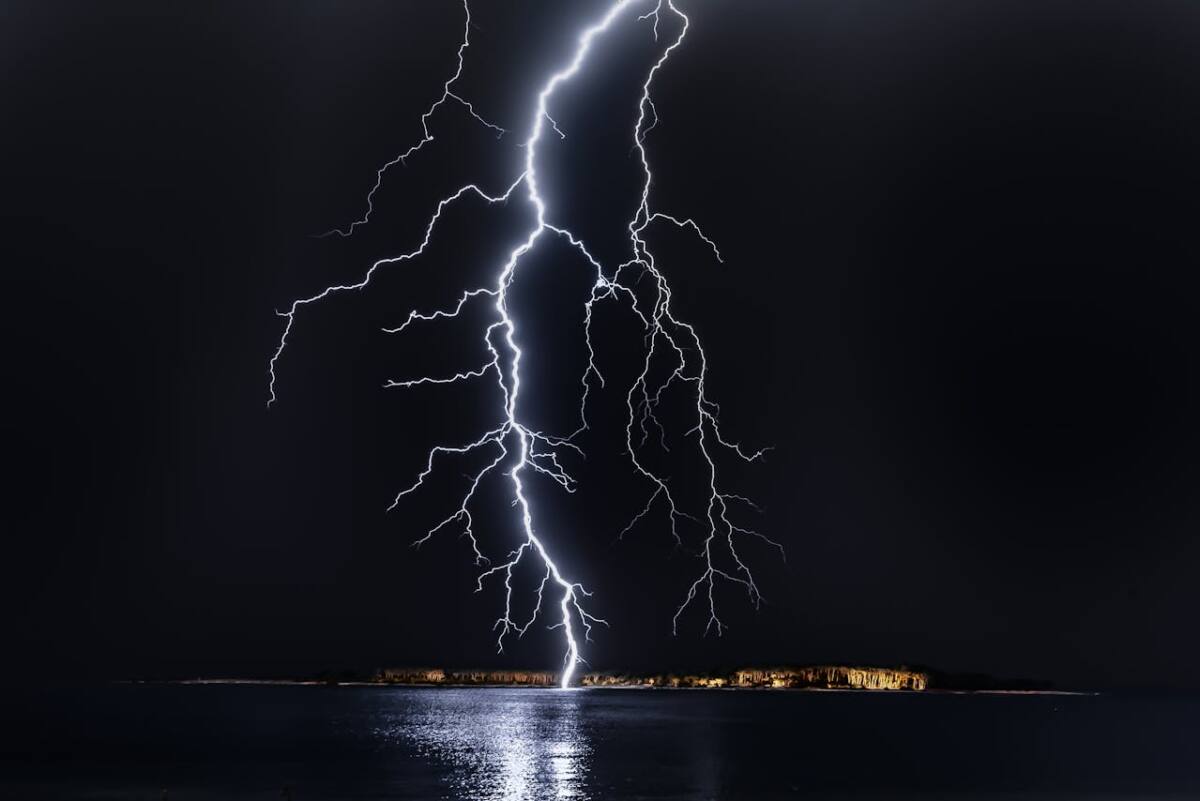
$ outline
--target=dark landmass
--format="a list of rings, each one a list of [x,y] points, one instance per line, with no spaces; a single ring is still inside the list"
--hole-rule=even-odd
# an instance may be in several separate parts
[[[779,689],[800,689],[921,692],[927,691],[972,692],[1045,692],[1054,690],[1053,683],[1026,679],[1003,679],[979,673],[951,673],[924,667],[889,667],[834,665],[759,667],[686,673],[591,672],[579,675],[574,683],[583,687]],[[561,675],[551,671],[519,670],[455,670],[427,667],[382,668],[374,672],[325,670],[308,679],[274,680],[235,679],[192,679],[187,683],[285,683],[333,686],[344,685],[388,686],[473,686],[558,687]]]
[[[980,673],[952,673],[934,670],[927,670],[930,680],[930,688],[945,691],[986,692],[999,692],[1003,691],[1018,692],[1048,692],[1056,689],[1053,682],[1030,679],[1014,678],[1000,678]]]

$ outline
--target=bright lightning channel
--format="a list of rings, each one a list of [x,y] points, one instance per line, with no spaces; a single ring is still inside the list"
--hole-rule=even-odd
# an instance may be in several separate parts
[[[731,506],[757,507],[748,498],[719,489],[717,447],[749,463],[760,459],[767,449],[748,451],[723,436],[718,423],[719,406],[707,396],[707,359],[695,327],[677,317],[671,309],[671,290],[643,234],[654,223],[667,223],[694,233],[721,260],[720,251],[695,222],[652,209],[649,199],[653,179],[644,140],[659,120],[650,94],[654,78],[686,36],[690,20],[669,0],[619,0],[596,22],[582,32],[570,63],[550,76],[540,89],[525,149],[524,171],[500,194],[489,194],[472,182],[439,201],[415,250],[374,262],[358,283],[332,286],[291,303],[277,349],[269,361],[269,405],[275,401],[276,369],[299,310],[339,292],[365,289],[379,268],[417,258],[427,249],[444,209],[471,194],[491,204],[505,202],[523,185],[535,213],[534,226],[499,268],[494,285],[467,290],[451,308],[427,313],[412,311],[401,325],[384,331],[399,334],[413,324],[457,318],[467,305],[481,298],[491,298],[496,317],[482,332],[489,359],[483,365],[449,375],[387,381],[386,388],[409,388],[433,384],[454,384],[493,375],[503,396],[502,416],[498,423],[468,444],[434,446],[414,482],[396,495],[389,510],[423,486],[439,457],[492,449],[496,456],[473,476],[458,508],[413,543],[419,547],[448,525],[461,523],[478,565],[486,567],[477,579],[477,592],[489,576],[502,575],[505,591],[504,612],[495,622],[501,651],[508,635],[522,636],[539,617],[548,583],[557,587],[560,618],[551,628],[563,630],[565,650],[561,687],[569,688],[582,660],[575,619],[588,641],[594,624],[608,624],[586,610],[582,601],[591,594],[564,575],[537,533],[525,482],[527,468],[573,492],[575,482],[558,461],[564,450],[581,452],[574,439],[588,428],[586,404],[593,379],[604,387],[604,379],[596,364],[591,327],[594,304],[609,299],[626,302],[644,329],[645,352],[641,370],[626,395],[625,446],[633,468],[652,487],[647,502],[619,535],[623,536],[658,506],[665,509],[674,541],[683,547],[680,528],[688,522],[701,528],[701,573],[689,586],[672,619],[672,632],[677,634],[680,617],[693,601],[707,601],[706,633],[726,628],[717,612],[715,589],[719,579],[744,588],[755,607],[763,600],[757,584],[737,548],[739,537],[755,537],[782,551],[782,545],[731,520]],[[645,75],[632,134],[643,175],[639,204],[627,227],[631,252],[628,260],[608,272],[575,234],[549,220],[547,202],[538,189],[537,153],[547,123],[559,137],[565,137],[547,108],[555,91],[580,71],[595,41],[632,6],[651,5],[637,20],[652,22],[656,42],[662,17],[669,12],[679,23],[677,34]],[[517,341],[517,325],[508,307],[508,294],[522,259],[546,233],[563,238],[596,270],[596,280],[585,306],[584,331],[589,360],[581,380],[580,427],[570,435],[558,436],[531,429],[519,417],[521,351]],[[670,479],[648,466],[640,456],[653,430],[657,430],[661,447],[667,451],[667,431],[655,414],[665,392],[675,385],[691,387],[695,415],[683,436],[694,438],[708,475],[703,517],[685,510],[677,501]],[[494,566],[483,553],[474,532],[470,508],[481,482],[509,459],[513,504],[519,511],[524,541]],[[505,130],[481,117],[452,87],[461,75],[471,26],[470,9],[464,0],[465,27],[454,74],[443,84],[443,94],[421,115],[422,139],[378,170],[363,217],[326,235],[348,236],[371,219],[373,199],[388,169],[412,156],[434,138],[428,124],[439,106],[459,102],[475,120],[502,135]],[[514,569],[527,557],[535,557],[544,567],[531,617],[517,621],[512,610]],[[652,379],[651,365],[665,357],[674,366],[665,380]],[[652,300],[640,300],[634,285],[648,277],[652,287]]]

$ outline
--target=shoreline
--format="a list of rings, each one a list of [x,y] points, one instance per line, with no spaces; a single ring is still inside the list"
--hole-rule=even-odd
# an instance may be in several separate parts
[[[1099,691],[1048,689],[955,689],[929,688],[922,690],[896,689],[871,689],[847,687],[742,687],[736,686],[708,687],[626,684],[600,685],[572,687],[568,691],[610,690],[665,691],[768,692],[797,692],[842,693],[881,695],[1009,695],[1032,696],[1099,696],[1105,694]],[[395,683],[364,681],[345,681],[331,682],[315,680],[288,679],[194,678],[189,679],[137,680],[115,680],[113,684],[130,685],[224,686],[260,686],[341,688],[416,689],[438,690],[443,689],[510,689],[560,691],[560,687],[493,683]]]

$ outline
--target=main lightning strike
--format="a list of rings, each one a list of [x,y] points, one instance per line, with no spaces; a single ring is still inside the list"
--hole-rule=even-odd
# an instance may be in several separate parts
[[[494,285],[467,290],[451,308],[425,313],[413,310],[402,324],[384,331],[398,335],[414,324],[457,318],[470,302],[490,298],[497,318],[484,329],[482,339],[490,358],[480,366],[446,375],[387,381],[386,388],[409,388],[434,384],[453,384],[494,376],[503,397],[503,419],[476,439],[462,445],[435,445],[414,482],[397,494],[389,509],[422,487],[435,468],[436,458],[491,449],[496,456],[472,476],[460,506],[413,543],[420,546],[448,525],[461,524],[478,564],[486,567],[477,579],[477,591],[490,576],[502,575],[505,589],[504,612],[495,625],[501,650],[508,634],[523,635],[540,615],[548,583],[558,588],[560,621],[550,627],[563,629],[566,650],[561,685],[568,688],[582,659],[575,627],[576,618],[587,640],[594,624],[607,624],[584,609],[583,600],[591,596],[579,583],[566,578],[537,534],[524,479],[526,469],[549,478],[571,493],[575,481],[558,460],[564,449],[582,453],[574,439],[588,429],[587,408],[592,380],[606,384],[596,364],[592,333],[593,307],[605,299],[625,300],[644,330],[646,349],[642,369],[625,397],[628,415],[624,442],[634,470],[652,485],[648,500],[619,537],[645,518],[657,504],[665,506],[672,536],[682,546],[681,524],[685,520],[703,528],[700,556],[704,565],[672,618],[672,632],[677,632],[680,615],[702,594],[708,602],[706,632],[726,627],[716,613],[715,586],[720,579],[742,587],[756,606],[763,598],[736,545],[738,536],[756,537],[783,551],[779,543],[731,521],[730,506],[735,503],[757,508],[748,498],[719,490],[717,446],[750,463],[759,459],[765,451],[748,452],[722,435],[717,418],[719,407],[707,397],[707,359],[694,326],[679,319],[671,309],[671,290],[644,235],[651,224],[663,222],[693,232],[722,261],[719,250],[694,221],[651,209],[650,192],[653,178],[644,143],[659,119],[650,94],[654,78],[685,38],[690,20],[669,0],[658,0],[638,20],[651,20],[657,42],[662,14],[668,10],[680,23],[679,33],[650,68],[642,85],[632,140],[644,174],[639,204],[627,228],[632,256],[609,273],[569,229],[549,222],[547,201],[539,192],[536,154],[547,123],[559,137],[565,137],[547,108],[556,90],[579,72],[594,42],[629,8],[647,0],[617,0],[598,22],[583,30],[570,63],[547,79],[539,92],[525,151],[524,171],[501,194],[493,195],[470,183],[438,202],[417,249],[375,262],[358,283],[331,286],[314,295],[294,301],[288,311],[279,313],[287,321],[269,365],[269,404],[275,401],[276,367],[300,308],[341,292],[364,289],[380,267],[417,258],[427,249],[444,208],[469,194],[492,204],[509,200],[522,184],[535,213],[534,225],[500,268]],[[508,294],[523,257],[548,233],[563,239],[596,270],[596,280],[585,304],[584,331],[589,362],[581,379],[580,427],[568,437],[533,430],[520,420],[520,365],[524,353],[517,343],[517,325],[509,311]],[[681,509],[669,479],[649,467],[639,455],[654,427],[667,451],[667,430],[655,414],[665,392],[676,384],[693,387],[694,418],[684,437],[694,436],[709,478],[703,517]],[[481,482],[510,459],[514,464],[507,472],[525,540],[500,563],[492,565],[475,538],[470,507]],[[421,117],[424,138],[378,170],[365,215],[345,229],[330,231],[346,237],[369,220],[384,172],[432,141],[428,119],[442,105],[452,100],[462,104],[474,119],[503,135],[504,130],[485,120],[451,88],[462,74],[465,51],[469,45],[470,11],[464,0],[466,26],[455,73],[443,86],[443,94]],[[513,619],[513,571],[527,557],[535,557],[544,567],[532,615],[522,622]],[[667,378],[655,383],[651,365],[665,357],[674,363]],[[635,293],[635,282],[650,277],[653,295],[648,304]],[[717,551],[721,546],[732,566],[724,566]],[[646,126],[648,110],[655,120]]]

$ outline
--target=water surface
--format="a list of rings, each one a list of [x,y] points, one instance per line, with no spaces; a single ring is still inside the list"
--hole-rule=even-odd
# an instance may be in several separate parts
[[[912,799],[1200,798],[1200,701],[1176,697],[965,695],[759,691],[542,690],[538,689],[128,685],[85,689],[7,692],[0,749],[0,798],[75,799],[220,799],[573,799]]]

